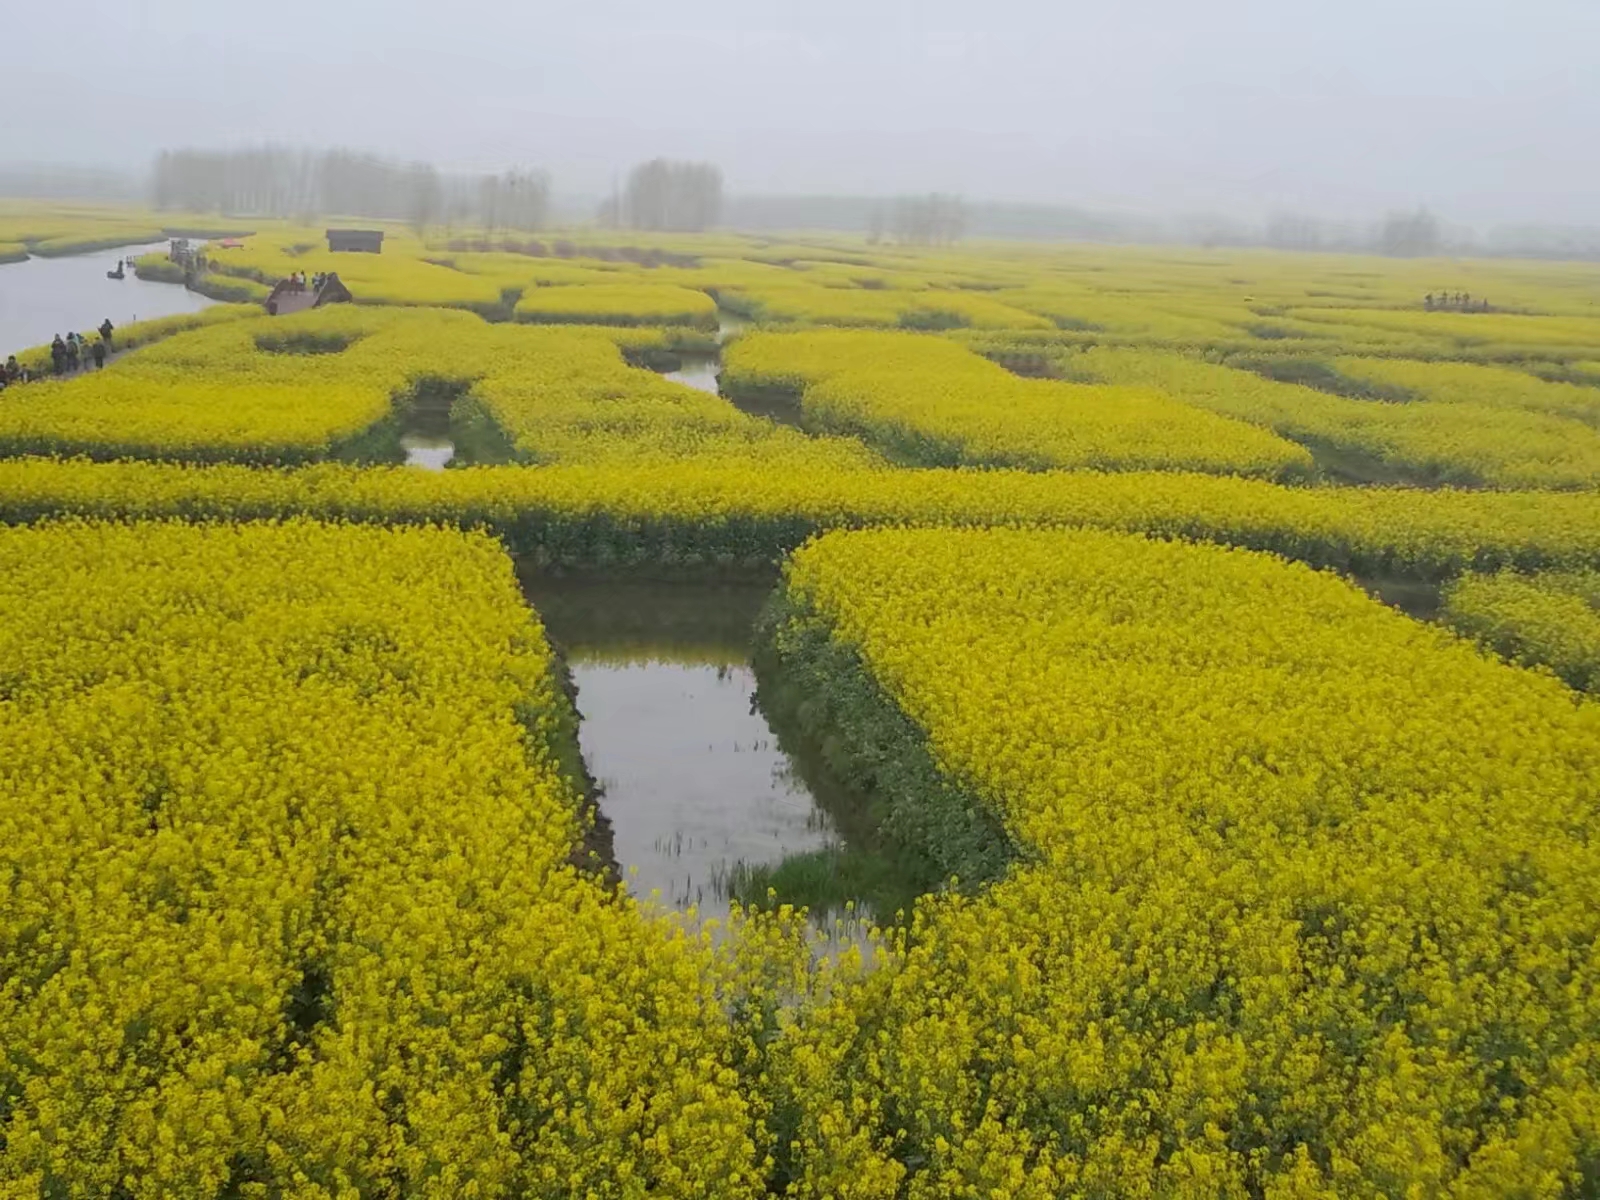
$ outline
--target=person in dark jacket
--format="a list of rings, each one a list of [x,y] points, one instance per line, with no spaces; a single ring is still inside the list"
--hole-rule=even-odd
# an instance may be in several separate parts
[[[105,361],[107,349],[107,342],[103,339],[94,343],[92,347],[92,355],[96,369],[103,369]]]
[[[112,347],[112,336],[114,331],[114,327],[108,316],[97,329],[99,333],[106,350],[110,351]]]
[[[65,374],[66,352],[66,346],[59,332],[53,339],[50,350],[53,370],[56,375]]]

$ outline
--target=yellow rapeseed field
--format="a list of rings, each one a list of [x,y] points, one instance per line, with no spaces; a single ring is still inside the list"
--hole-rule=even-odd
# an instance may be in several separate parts
[[[486,537],[434,530],[385,531],[296,522],[282,525],[53,525],[1,531],[0,852],[9,891],[0,923],[0,1094],[6,1098],[0,1176],[10,1194],[147,1197],[420,1195],[752,1195],[759,1191],[759,1134],[732,1072],[735,1033],[721,1006],[727,983],[705,945],[665,920],[647,919],[567,864],[583,822],[571,773],[576,734],[539,626],[521,603],[508,559]]]
[[[382,254],[329,253],[320,228],[263,218],[195,284],[212,296],[259,297],[289,272],[337,271],[357,302],[272,318],[255,303],[125,327],[108,369],[0,390],[0,1197],[353,1200],[357,1197],[880,1200],[1587,1197],[1600,1162],[1596,781],[1600,779],[1600,272],[1592,264],[1425,260],[1167,247],[982,243],[927,248],[842,236],[412,229],[387,222]],[[867,845],[935,890],[858,946],[815,943],[776,889],[720,926],[635,903],[611,871],[567,670],[516,583],[547,571],[744,583],[783,565],[752,658],[776,742],[807,738]],[[165,215],[0,204],[0,259],[154,235]],[[454,439],[450,470],[403,465],[402,434]],[[737,631],[711,657],[735,670],[745,662]],[[176,281],[184,270],[153,254],[140,273]],[[630,659],[655,633],[608,643]]]
[[[802,415],[820,429],[863,436],[915,462],[1060,468],[1204,470],[1247,475],[1275,476],[1311,468],[1311,455],[1303,448],[1240,421],[1212,415],[1149,390],[1099,387],[1020,379],[955,344],[910,334],[827,332],[759,335],[742,338],[727,352],[730,388],[787,388],[798,391]]]
[[[1579,691],[1600,689],[1600,572],[1590,570],[1525,575],[1512,572],[1462,576],[1445,589],[1443,617],[1450,625],[1523,664],[1548,668]]]
[[[936,762],[1003,818],[1025,851],[1009,877],[979,897],[929,904],[907,942],[875,975],[838,988],[794,1026],[775,1073],[801,1117],[790,1170],[806,1196],[1552,1195],[1577,1186],[1600,1128],[1594,1069],[1600,909],[1593,901],[1600,709],[1575,706],[1560,683],[1490,661],[1466,643],[1383,608],[1345,582],[1257,554],[1105,534],[917,531],[832,535],[799,552],[785,576],[791,615],[771,633],[777,655],[805,663],[811,626],[846,646],[922,733]]]

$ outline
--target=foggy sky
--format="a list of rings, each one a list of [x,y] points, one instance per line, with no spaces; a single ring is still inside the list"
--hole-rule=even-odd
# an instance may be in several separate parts
[[[660,154],[716,160],[734,193],[885,193],[950,189],[974,199],[1029,200],[1148,212],[1214,210],[1252,218],[1282,208],[1341,218],[1424,204],[1452,220],[1600,223],[1600,0],[983,0],[794,0],[574,0],[568,3],[273,0],[249,6],[222,0],[85,0],[65,6],[6,0],[0,28],[0,158],[16,161],[142,167],[162,146],[341,145],[463,169],[544,166],[561,193],[603,193],[633,161]]]

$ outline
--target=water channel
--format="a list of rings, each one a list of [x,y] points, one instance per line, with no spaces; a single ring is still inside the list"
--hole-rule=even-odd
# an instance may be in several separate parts
[[[216,302],[179,285],[137,279],[130,269],[122,280],[106,278],[121,259],[168,248],[167,241],[60,257],[33,257],[23,262],[0,265],[0,362],[7,355],[48,343],[57,333],[93,331],[106,317],[119,327],[133,321],[196,312]]]
[[[712,356],[690,356],[686,355],[677,369],[665,373],[664,377],[710,393],[715,395],[719,394],[720,359]]]
[[[710,920],[727,916],[732,900],[765,902],[767,886],[775,887],[780,899],[810,906],[816,927],[837,938],[839,919],[881,911],[892,917],[919,889],[896,879],[858,820],[863,807],[834,784],[814,756],[791,736],[783,745],[763,709],[750,653],[754,622],[776,578],[666,580],[544,575],[529,568],[522,572],[524,590],[571,671],[580,719],[580,743],[588,769],[598,785],[598,808],[611,826],[616,863],[632,894]]]

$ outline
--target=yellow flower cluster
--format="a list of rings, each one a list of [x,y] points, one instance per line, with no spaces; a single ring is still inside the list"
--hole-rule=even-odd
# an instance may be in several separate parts
[[[1479,640],[1523,665],[1547,667],[1576,689],[1586,691],[1600,690],[1600,571],[1584,570],[1526,575],[1511,572],[1466,575],[1446,586],[1441,616],[1456,629]]]
[[[716,303],[706,293],[671,285],[628,282],[534,287],[523,292],[514,309],[518,321],[607,325],[670,325],[716,329]]]
[[[362,303],[269,320],[238,306],[119,331],[138,350],[103,373],[6,391],[1,416],[0,522],[0,1195],[328,1199],[375,1195],[1045,1200],[1068,1196],[1489,1197],[1584,1194],[1600,1158],[1596,878],[1600,711],[1545,672],[1520,670],[1300,565],[1445,581],[1445,621],[1581,688],[1600,678],[1600,392],[1593,267],[1081,246],[943,248],[617,231],[427,238],[390,226],[382,255],[328,254],[321,231],[265,220],[242,249],[214,251],[211,290],[336,269]],[[494,536],[534,564],[767,564],[799,548],[763,626],[780,669],[816,652],[795,702],[885,791],[886,830],[967,883],[923,902],[869,970],[809,961],[790,912],[744,917],[716,937],[635,906],[589,873],[574,724],[546,643]],[[380,455],[411,405],[445,396],[511,446],[516,465],[436,472],[312,460]],[[709,342],[719,305],[766,325],[728,344],[725,383],[795,400],[803,432],[639,368]],[[0,209],[0,244],[70,245],[137,232],[144,215]],[[1332,395],[1219,364],[1271,357],[1408,403]],[[1421,297],[1449,283],[1517,312],[1425,313]],[[1313,475],[1508,489],[1280,486]]]
[[[1593,426],[1600,425],[1600,389],[1559,382],[1550,382],[1516,369],[1474,363],[1345,357],[1334,358],[1331,365],[1341,374],[1357,380],[1401,388],[1423,401],[1515,409],[1577,420]],[[1439,418],[1448,422],[1448,413]]]
[[[777,463],[797,471],[879,466],[882,460],[852,438],[817,438],[744,414],[722,399],[626,364],[618,343],[636,351],[669,345],[660,330],[546,329],[489,324],[470,314],[438,309],[380,309],[342,305],[286,317],[237,322],[242,305],[210,310],[193,324],[218,325],[147,348],[101,372],[28,386],[0,411],[0,448],[11,454],[50,453],[291,464],[334,455],[392,416],[422,381],[438,379],[464,384],[529,462],[593,462],[716,459]]]
[[[1225,310],[1216,304],[1186,304],[1169,296],[1144,297],[1101,293],[1085,288],[1035,286],[997,293],[1013,305],[1049,318],[1051,323],[1061,329],[1103,333],[1126,339],[1152,339],[1183,344],[1202,344],[1238,338],[1252,316],[1242,305]]]
[[[858,435],[909,461],[936,465],[977,464],[1045,469],[1060,468],[1197,470],[1269,477],[1311,469],[1311,456],[1305,449],[1247,423],[1210,414],[1147,389],[1111,388],[1022,379],[952,342],[913,334],[821,331],[743,337],[728,349],[726,380],[730,389],[775,387],[799,390],[802,416],[819,429]]]
[[[576,735],[540,627],[521,602],[509,560],[487,537],[427,529],[388,531],[297,522],[273,526],[61,524],[0,531],[0,873],[9,888],[0,921],[0,1097],[4,1097],[0,1192],[145,1198],[578,1195],[751,1196],[761,1193],[763,1135],[735,1075],[734,978],[699,938],[640,912],[567,863],[582,824],[569,768]]]
[[[1297,314],[1304,320],[1338,325],[1367,326],[1383,331],[1430,336],[1446,344],[1461,347],[1508,345],[1524,347],[1569,348],[1582,349],[1600,346],[1600,317],[1568,315],[1535,315],[1516,313],[1400,312],[1375,308],[1353,309],[1307,309]]]
[[[221,322],[143,348],[105,370],[62,380],[49,379],[26,387],[0,411],[0,446],[8,453],[80,453],[102,458],[145,456],[204,461],[230,459],[271,463],[300,461],[328,454],[339,442],[359,434],[389,414],[391,396],[405,380],[405,366],[381,340],[357,339],[342,354],[292,354],[278,335],[291,327],[264,319]],[[339,334],[350,334],[350,321],[337,321]]]
[[[1396,403],[1350,398],[1264,378],[1251,372],[1163,350],[1097,347],[1075,354],[1069,363],[1108,383],[1153,388],[1178,401],[1269,428],[1285,436],[1333,451],[1370,459],[1423,482],[1486,485],[1507,488],[1592,488],[1600,485],[1600,432],[1576,420],[1507,403]],[[1400,380],[1391,369],[1381,374]]]
[[[92,205],[39,205],[35,202],[0,201],[0,249],[7,244],[45,256],[80,253],[102,248],[160,241],[163,236],[163,217],[121,208]],[[0,254],[0,262],[10,261]]]
[[[809,437],[795,429],[747,415],[722,398],[626,364],[618,350],[617,333],[598,328],[533,329],[479,325],[454,328],[449,336],[431,337],[428,344],[442,375],[478,375],[472,390],[527,463],[612,463],[670,462],[765,464],[790,472],[808,474],[883,466],[883,460],[860,442],[849,437]],[[627,333],[634,349],[642,346],[636,334]],[[547,289],[588,292],[594,289]]]
[[[710,461],[468,469],[438,473],[325,464],[292,470],[19,459],[0,463],[0,517],[13,522],[67,514],[112,518],[177,516],[227,520],[296,515],[386,523],[448,523],[493,529],[519,551],[571,564],[771,562],[818,532],[867,526],[1093,527],[1199,539],[1259,549],[1359,574],[1448,579],[1466,570],[1535,569],[1600,565],[1600,493],[1506,493],[1388,488],[1286,488],[1255,480],[1161,472],[1104,473],[935,470],[775,470],[769,465]]]
[[[789,600],[859,654],[947,772],[996,809],[1027,851],[1006,880],[979,896],[926,903],[910,936],[875,975],[838,984],[792,1024],[770,1074],[799,1117],[789,1170],[801,1196],[888,1197],[1577,1195],[1600,1129],[1595,1060],[1600,909],[1593,903],[1600,708],[1574,705],[1558,682],[1494,662],[1460,640],[1382,607],[1345,582],[1259,554],[1093,532],[1045,534],[989,530],[858,533],[828,536],[797,553],[785,577]]]

